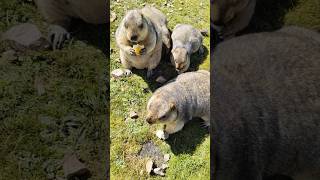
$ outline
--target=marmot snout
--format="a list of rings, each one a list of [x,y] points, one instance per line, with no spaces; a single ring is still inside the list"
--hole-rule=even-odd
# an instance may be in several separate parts
[[[178,114],[175,103],[174,101],[168,101],[158,96],[154,96],[152,100],[149,101],[147,108],[149,113],[148,114],[146,120],[149,124],[162,123],[164,123],[176,120]]]
[[[132,10],[128,12],[124,19],[125,19],[124,25],[126,33],[127,39],[133,43],[137,43],[144,40],[146,37],[148,33],[148,26],[146,21],[141,13],[137,10]]]

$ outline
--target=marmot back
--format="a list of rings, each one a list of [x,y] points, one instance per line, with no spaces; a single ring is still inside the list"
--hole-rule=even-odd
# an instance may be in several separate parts
[[[214,172],[214,178],[218,180],[260,180],[270,175],[281,174],[293,177],[303,177],[303,179],[320,179],[319,174],[310,175],[320,171],[320,78],[320,35],[315,32],[301,28],[293,27],[287,27],[275,32],[246,35],[226,41],[218,45],[214,54],[212,79],[213,93],[211,126],[213,125],[212,143],[211,150],[216,154],[215,159],[212,163],[215,167]]]
[[[149,100],[148,102],[147,109],[148,114],[146,120],[149,124],[162,123],[166,125],[164,131],[166,133],[171,134],[179,131],[183,128],[184,124],[191,120],[192,118],[197,117],[202,118],[207,126],[209,126],[210,112],[210,72],[202,70],[200,71],[184,73],[180,75],[176,78],[170,81],[165,85],[157,89]]]

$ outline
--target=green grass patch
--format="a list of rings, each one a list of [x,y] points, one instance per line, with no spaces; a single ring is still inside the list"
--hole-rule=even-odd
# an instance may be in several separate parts
[[[169,168],[167,170],[165,179],[209,179],[210,161],[209,135],[207,130],[201,127],[201,121],[196,121],[186,125],[183,131],[171,136],[168,141],[162,141],[157,138],[154,133],[162,125],[149,126],[144,120],[146,113],[146,103],[151,96],[153,91],[160,86],[153,80],[146,80],[146,70],[135,70],[133,75],[129,77],[118,79],[112,79],[110,83],[111,111],[110,126],[111,147],[110,152],[111,179],[145,179],[164,179],[159,176],[148,176],[145,171],[145,164],[148,158],[142,158],[138,155],[144,143],[152,141],[161,149],[164,154],[169,153],[172,157],[168,164]],[[126,11],[135,8],[141,8],[146,4],[150,4],[163,12],[168,17],[168,27],[172,30],[176,24],[181,23],[190,24],[199,29],[204,29],[209,30],[210,15],[209,1],[201,0],[175,1],[144,1],[140,0],[136,1],[131,0],[129,1],[122,1],[118,3],[114,1],[111,2],[111,10],[117,14],[117,20],[111,23],[111,46],[112,50],[110,63],[111,71],[121,67],[119,60],[119,50],[115,42],[115,32]],[[204,44],[206,48],[205,55],[193,55],[191,59],[191,70],[204,69],[209,70],[210,64],[209,55],[210,43],[210,37],[204,37]],[[171,65],[167,62],[162,62],[159,69],[166,75],[171,78],[177,75],[172,69]],[[126,121],[131,110],[138,112],[139,116],[138,120]]]
[[[61,161],[66,152],[75,152],[92,172],[92,179],[105,179],[106,149],[107,130],[105,122],[108,107],[106,82],[109,76],[107,72],[109,65],[105,54],[106,42],[100,39],[101,44],[91,43],[100,38],[105,38],[106,35],[93,38],[92,33],[105,34],[106,28],[81,24],[77,27],[82,27],[87,34],[73,33],[73,39],[65,44],[63,50],[53,51],[28,51],[18,54],[17,60],[10,61],[1,57],[0,64],[0,179],[46,179],[63,176]],[[45,33],[47,29],[47,25],[36,9],[33,3],[21,0],[2,0],[0,4],[0,31],[3,32],[17,24],[29,22],[37,25],[41,31]],[[4,43],[0,44],[0,55],[10,48]],[[39,88],[44,89],[42,93],[38,94]]]

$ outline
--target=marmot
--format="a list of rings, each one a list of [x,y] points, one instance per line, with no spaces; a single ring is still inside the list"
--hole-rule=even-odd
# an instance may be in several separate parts
[[[200,54],[204,52],[202,44],[203,38],[203,37],[200,31],[193,27],[193,26],[185,24],[179,24],[177,25],[176,25],[173,31],[171,36],[172,40],[172,47],[171,54],[170,58],[172,63],[175,67],[177,71],[179,74],[184,72],[188,70],[190,63],[190,58],[191,54],[197,52],[198,50]]]
[[[183,128],[184,124],[191,120],[194,117],[198,117],[202,118],[207,126],[209,126],[210,112],[210,73],[204,70],[200,70],[195,72],[189,72],[178,75],[176,78],[170,81],[165,85],[157,89],[149,100],[147,106],[147,116],[146,120],[149,124],[160,123],[166,124],[165,125],[164,133],[171,134],[179,131]]]
[[[144,8],[140,9],[131,10],[127,12],[124,18],[120,24],[116,32],[116,42],[120,49],[120,59],[122,64],[124,68],[129,69],[133,67],[139,69],[143,69],[147,68],[148,72],[146,77],[151,77],[153,69],[157,67],[161,59],[162,49],[162,45],[165,44],[170,49],[170,36],[169,32],[167,28],[167,20],[164,14],[163,15],[160,11],[153,7],[145,6]],[[139,51],[132,46],[139,45]]]
[[[278,31],[252,34],[242,36],[220,43],[213,54],[214,60],[212,66],[213,71],[211,79],[212,86],[211,117],[211,152],[213,156],[212,160],[212,178],[218,180],[261,180],[277,175],[285,175],[297,180],[307,180],[320,179],[320,46],[320,34],[303,28],[293,27],[287,27]]]
[[[35,0],[35,3],[40,11],[41,14],[45,17],[47,21],[51,24],[49,28],[49,40],[51,41],[53,49],[60,48],[63,42],[70,37],[68,30],[70,23],[71,19],[74,18],[82,19],[84,21],[88,23],[95,24],[102,24],[107,23],[107,9],[109,6],[109,1],[99,0],[94,0],[90,1],[84,0]]]
[[[256,0],[211,0],[211,25],[212,23],[214,29],[219,32],[220,36],[223,36],[220,38],[228,39],[232,37],[238,32],[242,30],[246,27],[247,27],[250,21],[252,16],[253,16],[256,4]]]

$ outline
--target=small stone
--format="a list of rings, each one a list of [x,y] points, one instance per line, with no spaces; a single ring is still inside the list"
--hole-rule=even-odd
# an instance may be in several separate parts
[[[12,27],[1,36],[1,41],[6,41],[10,42],[10,44],[15,50],[22,51],[29,49],[38,50],[47,49],[51,46],[50,45],[49,41],[44,37],[37,27],[33,24],[28,23],[24,23]]]
[[[1,57],[6,60],[10,61],[14,61],[18,59],[17,54],[16,56],[16,51],[12,50],[8,50],[8,51],[3,52]]]
[[[209,36],[209,34],[208,30],[204,29],[201,29],[200,32],[203,36]]]
[[[164,157],[164,162],[168,162],[170,159],[170,154],[165,154]]]
[[[117,18],[117,16],[115,12],[111,12],[110,15],[110,22],[114,22]]]
[[[126,76],[130,76],[132,72],[130,70],[126,69],[125,70],[121,69],[116,69],[112,71],[111,74],[114,78],[117,78]]]
[[[131,111],[129,115],[131,119],[137,119],[139,117],[137,113],[138,112],[132,111]]]
[[[164,83],[167,81],[163,76],[159,76],[158,78],[157,76],[156,82],[163,84]]]
[[[156,135],[159,139],[164,140],[166,140],[169,136],[170,135],[166,133],[162,130],[157,130]]]
[[[160,168],[164,170],[168,168],[169,166],[166,164],[162,164]]]
[[[90,172],[88,168],[81,162],[80,162],[74,154],[66,154],[63,161],[63,168],[64,174],[67,179],[70,179],[78,177],[86,177],[90,176]]]
[[[146,164],[146,171],[149,175],[152,171],[153,167],[153,161],[152,160],[148,160]]]
[[[143,93],[147,93],[151,90],[147,87],[145,88],[143,88]]]
[[[156,175],[165,176],[165,175],[162,168],[155,168],[153,171]]]

